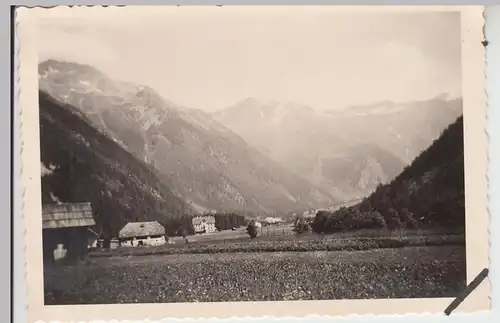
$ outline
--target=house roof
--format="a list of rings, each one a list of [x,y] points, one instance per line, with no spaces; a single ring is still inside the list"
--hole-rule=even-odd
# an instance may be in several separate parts
[[[165,235],[165,229],[159,222],[155,221],[150,222],[129,222],[120,230],[119,235],[120,238],[128,238],[149,236],[158,235]]]
[[[215,224],[215,218],[212,216],[200,216],[202,217],[197,217],[193,218],[193,225],[198,225],[202,223],[204,221],[209,224]]]
[[[65,228],[74,227],[87,227],[96,225],[93,215],[92,207],[90,202],[86,202],[84,203],[74,203],[52,204],[42,205],[42,228],[45,229]]]

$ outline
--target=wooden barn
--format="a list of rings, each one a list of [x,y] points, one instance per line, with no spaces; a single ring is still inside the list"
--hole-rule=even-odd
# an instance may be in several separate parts
[[[56,260],[64,259],[66,261],[73,262],[84,259],[88,251],[89,228],[96,225],[94,218],[91,203],[74,203],[50,204],[42,206],[43,251],[44,264],[52,263]]]
[[[166,243],[165,233],[165,229],[159,222],[155,221],[151,221],[149,222],[131,222],[127,224],[121,229],[119,233],[119,237],[120,245],[125,247],[146,246],[146,245],[151,246],[161,245]]]

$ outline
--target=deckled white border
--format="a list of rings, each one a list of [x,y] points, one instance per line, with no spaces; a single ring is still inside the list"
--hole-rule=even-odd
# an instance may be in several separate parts
[[[19,42],[19,80],[20,84],[19,99],[21,107],[22,179],[25,189],[23,210],[26,230],[25,238],[26,248],[26,277],[29,288],[28,297],[28,322],[40,320],[49,321],[57,320],[72,321],[104,319],[108,320],[125,319],[160,319],[167,316],[181,318],[236,318],[255,319],[247,314],[268,318],[289,315],[300,317],[326,317],[323,315],[374,314],[407,314],[440,313],[453,299],[370,300],[295,301],[289,302],[190,303],[154,304],[87,305],[83,306],[43,306],[43,279],[41,279],[41,248],[34,248],[41,246],[40,168],[39,163],[28,162],[39,159],[38,98],[36,48],[36,25],[34,13],[43,9],[20,9],[17,15],[17,28]],[[488,216],[486,210],[486,137],[484,133],[485,120],[484,69],[484,51],[480,43],[482,36],[481,8],[451,6],[416,7],[412,6],[398,7],[356,7],[356,10],[460,10],[469,19],[473,19],[475,23],[463,28],[463,50],[462,54],[464,111],[465,128],[467,215],[473,221],[467,221],[467,255],[468,282],[488,264]],[[476,289],[456,311],[469,311],[489,308],[489,282],[485,281]],[[135,8],[100,7],[86,8],[79,7],[68,10],[146,10],[145,7]],[[354,10],[350,6],[336,7],[336,10]],[[188,10],[207,10],[207,7],[199,7]],[[66,6],[48,10],[68,9]],[[242,10],[257,9],[247,7]]]

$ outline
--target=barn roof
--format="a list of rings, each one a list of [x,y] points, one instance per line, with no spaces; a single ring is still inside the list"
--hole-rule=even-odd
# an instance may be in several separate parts
[[[150,222],[129,222],[120,230],[119,235],[120,238],[128,238],[149,236],[158,235],[165,235],[165,229],[159,222],[155,221]]]
[[[96,225],[93,215],[91,204],[89,201],[84,203],[74,203],[52,204],[42,205],[42,228],[45,229],[65,228],[72,227],[86,227]]]
[[[193,225],[197,225],[202,223],[204,221],[207,223],[211,224],[215,223],[215,217],[211,216],[197,216],[199,217],[194,217],[192,221],[193,221]]]

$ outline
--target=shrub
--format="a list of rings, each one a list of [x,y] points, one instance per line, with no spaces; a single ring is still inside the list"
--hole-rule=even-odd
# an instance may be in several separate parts
[[[382,228],[387,229],[388,227],[386,222],[384,218],[381,214],[381,213],[375,210],[370,213],[374,221]]]
[[[327,221],[329,220],[330,214],[329,212],[321,210],[322,211],[318,211],[311,225],[312,230],[316,233],[326,233],[326,229]]]
[[[345,230],[345,222],[346,218],[348,215],[347,210],[348,212],[348,209],[343,207],[336,212],[332,213],[329,214],[329,217],[326,223],[326,225],[325,232],[330,233],[340,232]]]
[[[345,216],[342,222],[342,225],[343,229],[348,230],[357,230],[363,228],[363,224],[364,220],[362,215],[357,208],[353,208],[349,210],[347,210],[347,216]]]
[[[389,209],[387,222],[390,229],[398,229],[402,228],[402,225],[401,220],[397,211],[392,208],[390,209]]]
[[[366,229],[370,229],[379,228],[387,229],[387,224],[385,220],[381,214],[377,211],[374,211],[370,212],[365,212],[362,217],[362,225],[361,223],[362,228]]]
[[[293,231],[297,233],[297,234],[301,234],[309,231],[310,228],[308,223],[307,223],[305,219],[302,218],[298,220],[295,225]]]
[[[401,213],[401,219],[402,217],[404,227],[416,229],[418,228],[418,223],[414,217],[413,213],[412,213],[406,208],[404,208]]]
[[[251,221],[248,225],[246,230],[251,239],[252,239],[256,238],[258,234],[258,230],[256,225],[255,222],[256,221]]]

